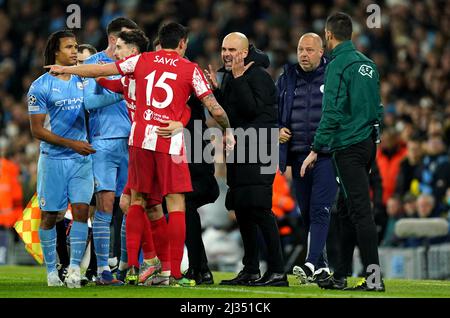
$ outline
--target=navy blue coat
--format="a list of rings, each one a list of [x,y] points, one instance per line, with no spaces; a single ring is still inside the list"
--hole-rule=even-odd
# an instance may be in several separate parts
[[[298,63],[294,64],[285,64],[284,71],[280,76],[276,84],[278,97],[278,122],[279,128],[285,127],[291,130],[292,136],[289,142],[280,145],[279,152],[279,168],[281,172],[285,171],[287,166],[291,165],[295,154],[305,153],[309,153],[314,139],[315,132],[319,125],[322,113],[322,101],[324,86],[325,70],[327,65],[327,61],[323,56],[321,62],[318,68],[311,72],[305,72],[300,68]],[[296,100],[297,106],[302,115],[297,118],[292,118],[292,111],[294,104],[294,100]]]

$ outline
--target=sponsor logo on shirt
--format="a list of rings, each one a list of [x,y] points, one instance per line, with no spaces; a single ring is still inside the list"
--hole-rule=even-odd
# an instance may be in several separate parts
[[[80,104],[83,103],[84,98],[82,97],[77,97],[79,98],[74,98],[66,99],[55,101],[55,106],[59,107],[72,105],[76,104]]]

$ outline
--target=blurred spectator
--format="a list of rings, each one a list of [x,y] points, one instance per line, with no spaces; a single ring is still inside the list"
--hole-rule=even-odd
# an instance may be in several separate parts
[[[383,188],[383,203],[385,206],[388,200],[395,191],[396,182],[400,169],[401,162],[408,152],[404,144],[399,137],[399,135],[395,128],[389,127],[383,131],[381,144],[377,151],[376,161],[380,170]]]
[[[421,218],[428,218],[434,216],[435,206],[435,200],[433,196],[428,194],[422,194],[418,197],[417,202],[417,207],[418,217]]]
[[[411,189],[411,185],[414,178],[417,178],[422,160],[423,153],[420,139],[416,138],[411,138],[407,143],[407,153],[405,158],[401,161],[396,183],[396,188],[395,193],[403,197]]]
[[[411,218],[416,218],[418,217],[417,208],[417,198],[412,193],[408,192],[403,198],[403,205],[404,217]]]
[[[18,165],[10,160],[4,158],[2,148],[0,148],[0,228],[4,227],[8,228],[12,227],[22,212],[22,188],[19,181],[19,177],[20,169]]]
[[[420,193],[429,194],[434,196],[436,202],[440,203],[450,182],[450,169],[449,156],[447,152],[441,136],[431,136],[426,143],[425,148],[426,154],[422,161],[422,165],[420,170],[419,183],[419,189]]]
[[[385,233],[381,245],[389,247],[398,246],[400,243],[400,239],[395,236],[395,225],[399,219],[403,217],[402,203],[399,196],[393,196],[388,199],[386,210],[387,212],[388,218]]]

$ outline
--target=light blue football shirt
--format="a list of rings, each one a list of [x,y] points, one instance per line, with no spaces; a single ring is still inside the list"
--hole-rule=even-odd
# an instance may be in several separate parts
[[[128,138],[131,127],[131,123],[128,114],[125,101],[122,100],[118,103],[108,106],[90,111],[89,116],[89,132],[90,140],[103,139],[124,138]],[[108,57],[104,51],[103,51],[89,57],[89,58],[84,61],[84,64],[101,64],[114,62],[114,60]],[[114,93],[102,87],[96,83],[94,79],[88,79],[89,83],[85,92],[85,94],[114,94]],[[116,79],[122,77],[119,75],[107,77],[110,79]]]
[[[29,114],[47,114],[43,127],[55,134],[68,139],[87,141],[87,134],[83,96],[84,85],[88,85],[87,81],[83,81],[79,76],[72,75],[70,80],[66,81],[49,74],[45,73],[33,82],[28,93],[28,108]],[[41,154],[51,158],[60,159],[83,157],[70,148],[54,145],[41,140],[40,147]]]

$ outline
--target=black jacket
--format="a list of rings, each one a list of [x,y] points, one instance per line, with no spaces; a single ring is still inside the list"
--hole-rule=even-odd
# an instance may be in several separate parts
[[[235,129],[240,128],[246,129],[257,128],[256,133],[258,141],[251,144],[246,140],[245,145],[246,161],[242,163],[227,163],[227,182],[229,189],[226,200],[226,205],[228,209],[244,208],[248,207],[271,208],[272,204],[272,188],[278,156],[274,154],[272,164],[264,162],[261,157],[257,156],[257,161],[253,163],[249,161],[251,155],[260,154],[260,144],[265,148],[261,152],[271,156],[271,148],[276,147],[278,136],[271,136],[271,128],[277,129],[276,88],[271,76],[263,69],[269,66],[268,56],[250,45],[249,53],[245,61],[245,65],[252,61],[256,62],[241,77],[234,79],[232,73],[223,69],[219,70],[219,74],[223,74],[220,90],[215,91],[216,97],[227,113],[230,120],[231,127]],[[269,165],[274,168],[270,173],[266,174],[261,173],[261,168]],[[231,154],[236,162],[238,157],[237,150]],[[261,133],[260,129],[264,129],[266,133]],[[235,140],[239,143],[243,141]]]
[[[203,133],[207,128],[204,107],[199,99],[192,95],[188,102],[188,104],[191,109],[191,117],[186,127],[186,128],[190,133],[190,140],[185,140],[190,145],[186,147],[187,151],[187,157],[190,159],[189,166],[193,191],[185,194],[186,203],[196,207],[215,202],[219,195],[219,188],[214,174],[215,172],[214,163],[207,163],[201,154],[196,154],[192,152],[200,148],[193,143],[202,141],[201,149],[202,153],[208,143],[207,141],[203,139]]]

